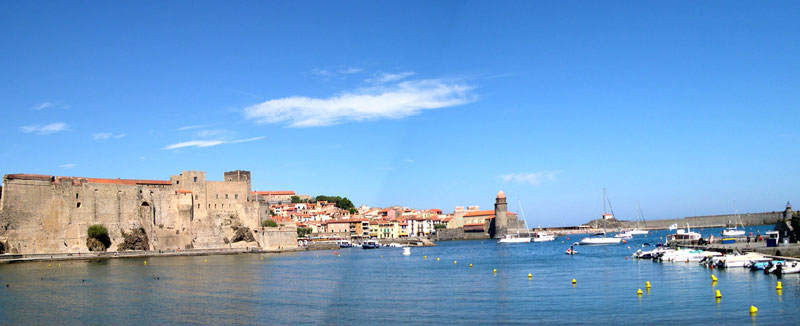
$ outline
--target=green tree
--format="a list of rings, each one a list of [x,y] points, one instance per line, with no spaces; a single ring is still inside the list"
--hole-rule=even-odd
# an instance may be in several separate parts
[[[354,208],[351,208],[348,210],[351,215],[353,215],[358,214],[358,210]]]
[[[311,228],[303,227],[298,227],[297,230],[297,236],[300,237],[305,237],[309,234],[312,233],[312,229]]]
[[[89,225],[87,232],[89,238],[93,238],[101,242],[107,248],[109,248],[111,244],[107,229],[104,225],[100,224]]]
[[[292,196],[291,197],[291,203],[300,203],[301,201],[299,196],[294,195]]]
[[[262,226],[267,227],[277,227],[278,225],[276,222],[270,219],[267,219],[262,221]]]
[[[437,229],[443,229],[447,228],[447,225],[445,224],[442,223],[434,225],[434,228]]]

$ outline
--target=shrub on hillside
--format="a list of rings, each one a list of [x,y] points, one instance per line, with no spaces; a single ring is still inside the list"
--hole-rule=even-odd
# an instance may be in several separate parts
[[[277,227],[278,225],[276,222],[270,219],[267,219],[262,221],[262,226],[267,227]]]
[[[94,239],[98,241],[106,247],[104,248],[109,248],[111,244],[110,237],[109,237],[107,228],[101,224],[95,224],[90,226],[89,226],[87,231],[88,235],[88,239]]]

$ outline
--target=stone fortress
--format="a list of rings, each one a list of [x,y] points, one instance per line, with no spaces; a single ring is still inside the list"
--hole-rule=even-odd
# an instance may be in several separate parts
[[[107,227],[111,243],[107,251],[128,250],[166,250],[244,248],[273,249],[296,246],[296,230],[293,226],[277,228],[261,228],[261,220],[269,214],[268,202],[260,200],[251,190],[250,172],[238,170],[224,173],[224,181],[207,181],[204,171],[184,171],[165,180],[106,179],[23,174],[10,174],[3,177],[0,201],[0,240],[7,253],[67,253],[87,251],[88,225],[101,224]],[[136,242],[136,248],[125,245]]]

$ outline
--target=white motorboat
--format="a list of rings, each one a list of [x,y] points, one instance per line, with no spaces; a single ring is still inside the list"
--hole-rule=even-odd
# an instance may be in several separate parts
[[[629,233],[632,231],[628,231],[624,232],[615,234],[614,238],[625,239],[632,239],[633,237],[632,233]]]
[[[711,262],[715,267],[720,268],[728,268],[745,267],[749,267],[754,261],[757,262],[768,261],[772,259],[767,258],[761,254],[753,252],[745,254],[730,254],[717,257],[714,257]]]
[[[800,273],[800,262],[795,261],[793,262],[787,262],[783,263],[780,270],[780,274],[793,274]],[[776,273],[778,273],[776,268]]]
[[[411,254],[411,248],[409,247],[404,247],[403,250],[403,256],[410,256]]]
[[[578,251],[573,248],[568,248],[565,252],[565,254],[569,255],[573,255],[578,254]]]
[[[505,243],[530,243],[532,238],[528,237],[522,237],[517,234],[506,234],[506,235],[498,240],[498,244]]]
[[[685,230],[681,229],[678,229],[675,234],[669,235],[668,236],[668,240],[688,240],[695,241],[701,239],[701,235],[699,233],[693,232],[691,231],[689,226],[687,222],[687,227]]]
[[[555,235],[550,234],[545,231],[535,231],[533,234],[533,242],[543,242],[554,241],[556,237],[555,236]]]
[[[641,230],[637,228],[638,229],[631,230],[626,232],[632,235],[645,235],[649,233],[649,231],[645,230]]]
[[[594,234],[594,236],[584,238],[580,240],[580,245],[608,245],[617,244],[621,243],[622,239],[620,238],[610,238],[606,236],[606,220],[613,217],[613,209],[611,214],[606,213],[606,203],[607,199],[606,192],[605,188],[603,188],[603,232]]]

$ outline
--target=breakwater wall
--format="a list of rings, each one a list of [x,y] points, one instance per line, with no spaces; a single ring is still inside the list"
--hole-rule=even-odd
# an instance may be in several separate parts
[[[468,240],[489,239],[490,237],[488,233],[484,232],[465,232],[462,226],[458,228],[446,229],[438,229],[432,240],[438,241],[461,240]]]
[[[747,226],[765,225],[774,224],[783,218],[783,212],[765,212],[761,213],[749,213],[736,215],[732,214],[721,215],[701,216],[688,217],[672,219],[654,220],[647,220],[641,227],[648,229],[665,229],[673,224],[677,224],[679,228],[685,228],[687,223],[692,227],[722,227],[736,223],[741,219],[741,223]],[[634,221],[620,221],[620,227],[629,228],[635,227],[638,224]]]

